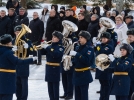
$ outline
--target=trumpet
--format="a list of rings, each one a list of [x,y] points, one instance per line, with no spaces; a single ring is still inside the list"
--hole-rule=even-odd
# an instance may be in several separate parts
[[[47,42],[45,41],[40,44],[42,45],[34,46],[36,45],[33,46],[36,51],[42,49],[43,49],[42,46],[43,45],[49,44],[52,43],[52,40],[51,40]]]

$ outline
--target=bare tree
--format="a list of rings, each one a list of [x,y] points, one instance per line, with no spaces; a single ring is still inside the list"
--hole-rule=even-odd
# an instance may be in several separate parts
[[[106,0],[106,6],[107,4],[110,8],[111,10],[112,4],[112,0]]]
[[[0,0],[0,6],[2,6],[2,0]]]

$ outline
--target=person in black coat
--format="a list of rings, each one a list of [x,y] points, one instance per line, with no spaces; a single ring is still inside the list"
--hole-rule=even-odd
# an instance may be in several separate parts
[[[134,16],[130,15],[125,17],[125,21],[128,27],[128,29],[134,28],[134,24],[133,17]]]
[[[14,28],[19,25],[24,24],[27,26],[29,26],[29,18],[27,17],[28,13],[27,14],[25,7],[24,9],[23,7],[19,9],[19,15],[15,17],[14,24]]]
[[[87,30],[91,35],[91,40],[93,37],[97,37],[99,28],[99,16],[97,14],[93,14],[91,18],[91,21],[88,26]]]
[[[96,14],[100,17],[98,18],[101,18],[100,11],[100,7],[99,6],[95,6],[97,7],[93,8],[93,12],[92,10],[93,14]]]
[[[55,31],[61,31],[62,26],[61,23],[60,19],[56,16],[56,11],[52,9],[50,12],[50,16],[48,20],[47,21],[46,33],[45,36],[47,41],[50,41],[52,38],[52,33]]]
[[[64,47],[62,45],[62,41],[63,37],[62,33],[58,31],[55,31],[51,34],[53,35],[52,40],[52,44],[50,45],[44,44],[46,45],[42,45],[42,48],[44,48],[44,52],[46,53],[46,67],[45,80],[47,83],[48,87],[48,91],[50,100],[59,100],[59,91],[60,75],[60,63],[61,63],[64,51]]]
[[[0,86],[0,100],[11,100],[13,99],[13,95],[16,91],[16,84],[15,86],[16,82],[15,84],[16,80],[16,67],[17,69],[16,64],[17,66],[20,65],[18,66],[24,67],[26,68],[27,66],[20,66],[25,64],[30,64],[35,60],[36,60],[37,57],[30,58],[24,59],[19,59],[15,56],[14,55],[12,43],[12,39],[11,35],[7,34],[5,34],[1,36],[0,39],[0,44],[1,42],[0,49],[0,62],[1,60],[0,69],[0,81],[1,79]],[[15,51],[15,48],[14,49]]]
[[[8,2],[6,4],[6,8],[8,9],[13,7],[12,0],[8,0]]]
[[[77,19],[72,16],[70,10],[71,9],[66,9],[65,12],[65,16],[64,20],[67,20],[72,22],[77,25]]]
[[[106,12],[110,10],[111,9],[107,6],[109,5],[104,5],[103,8],[104,12],[102,16],[105,17],[106,17]]]
[[[13,7],[11,8],[14,8],[17,15],[19,15],[19,10],[21,7],[18,0],[14,0],[12,1]]]
[[[15,17],[17,16],[15,12],[15,9],[13,8],[9,8],[8,11],[8,18],[10,19],[11,25],[11,33],[10,33],[13,38],[15,37],[13,24],[14,22]]]
[[[0,15],[1,13],[0,22],[0,36],[4,35],[5,34],[10,34],[11,32],[11,24],[10,19],[6,16],[6,12],[3,10],[1,10]]]
[[[29,28],[31,29],[32,33],[30,34],[28,34],[28,38],[32,41],[33,45],[37,45],[36,46],[41,44],[42,39],[44,32],[44,25],[43,20],[42,22],[39,18],[39,16],[37,12],[34,12],[33,15],[33,20],[30,21]],[[41,65],[41,53],[39,49],[38,52],[38,60],[37,64],[40,65]]]
[[[51,9],[54,9],[56,12],[57,17],[59,17],[58,9],[58,5],[51,5]]]
[[[81,31],[79,34],[79,43],[80,45],[78,46],[76,51],[70,51],[70,55],[73,56],[74,69],[73,78],[73,83],[75,86],[75,100],[88,100],[88,94],[89,82],[90,84],[93,80],[90,70],[90,68],[94,62],[94,52],[93,47],[92,49],[90,45],[90,41],[89,41],[91,36],[89,32],[85,31]]]
[[[129,96],[128,100],[131,100],[131,97],[134,91],[134,76],[133,78],[134,74],[134,51],[133,49],[132,56],[133,58],[132,63],[132,67],[130,73],[129,71],[130,80],[131,78],[130,89]],[[131,46],[134,48],[134,28],[130,28],[127,32],[128,40]]]
[[[77,27],[78,25],[78,31],[76,32],[75,33],[78,38],[79,31],[80,32],[82,30],[86,31],[88,27],[88,23],[89,24],[85,19],[84,13],[79,13],[78,16],[78,22]]]
[[[132,46],[128,45],[130,44],[123,43],[120,48],[121,56],[120,58],[114,58],[114,55],[110,54],[108,58],[110,59],[112,63],[111,64],[112,67],[108,69],[110,71],[108,72],[113,72],[114,74],[113,78],[112,83],[110,94],[111,95],[115,95],[116,99],[117,100],[128,100],[128,96],[130,91],[130,85],[131,79],[130,81],[130,76],[128,75],[131,70],[132,66],[132,59],[133,59],[131,54],[133,50]]]

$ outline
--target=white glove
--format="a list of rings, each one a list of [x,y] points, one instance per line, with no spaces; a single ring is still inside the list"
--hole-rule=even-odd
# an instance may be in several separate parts
[[[33,58],[33,55],[29,55],[29,58]]]
[[[36,57],[32,57],[34,62],[36,60],[39,58],[35,56]]]
[[[47,44],[41,44],[41,47],[45,49],[50,45]]]
[[[70,55],[73,56],[74,56],[78,53],[75,51],[70,51]]]
[[[27,43],[24,43],[23,45],[26,50],[28,47],[29,47]]]
[[[95,37],[94,36],[92,40],[93,44],[96,44],[97,42],[97,38]]]
[[[15,44],[12,49],[13,51],[17,51],[17,46]]]
[[[95,44],[101,44],[101,42],[99,41]]]
[[[115,60],[114,56],[111,54],[107,57],[113,62]]]

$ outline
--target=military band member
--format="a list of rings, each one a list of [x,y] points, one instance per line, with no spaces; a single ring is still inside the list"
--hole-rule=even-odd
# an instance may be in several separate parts
[[[131,96],[134,91],[134,50],[132,53],[133,60],[132,61],[132,67],[130,72],[129,73],[130,78],[131,80],[130,91],[129,96],[129,100],[131,100]],[[128,42],[129,41],[131,46],[134,48],[134,28],[130,29],[127,31],[128,38]]]
[[[90,68],[94,61],[94,52],[93,48],[91,48],[90,44],[90,40],[91,36],[89,32],[85,31],[81,31],[79,34],[79,41],[80,45],[78,49],[75,51],[70,51],[70,55],[73,56],[74,56],[74,70],[75,70],[73,74],[73,83],[75,86],[75,100],[88,100],[88,93],[89,83],[91,83],[93,81],[92,76],[90,70]]]
[[[128,96],[130,91],[130,82],[131,82],[130,78],[128,74],[131,70],[132,64],[132,58],[131,54],[133,50],[133,48],[128,44],[123,43],[121,47],[120,46],[120,51],[122,56],[120,58],[116,59],[114,57],[111,53],[109,56],[109,59],[112,61],[113,71],[114,72],[113,81],[111,88],[110,94],[113,95],[117,96],[116,97],[116,100],[128,100]]]
[[[21,65],[17,66],[16,71],[17,76],[16,79],[17,77],[16,84],[16,92],[17,100],[27,100],[28,94],[28,84],[29,70],[29,64],[23,64],[25,65]],[[20,50],[22,49],[27,49],[27,53],[26,57],[29,57],[29,54],[33,54],[34,50],[33,49],[33,45],[32,47],[31,41],[24,36],[22,36],[21,39],[22,40],[26,42],[24,43],[22,48],[21,47],[21,46],[16,47],[18,48],[18,51],[22,51]],[[16,26],[14,29],[15,37],[18,37],[17,36],[20,32],[22,28],[22,26],[20,25]],[[16,38],[14,39],[13,41],[13,45],[15,42]],[[22,57],[22,55],[19,56]],[[25,67],[26,66],[28,67]]]
[[[14,56],[14,52],[12,50],[12,39],[11,35],[6,34],[0,37],[0,44],[1,42],[0,49],[0,81],[1,79],[0,84],[0,100],[12,100],[13,96],[14,92],[15,94],[16,88],[16,84],[15,86],[16,82],[15,84],[16,80],[16,69],[18,66],[18,65],[22,67],[28,67],[26,66],[21,66],[21,65],[33,63],[33,61],[37,59],[37,57],[35,57],[27,59],[21,60],[23,59],[18,59],[18,58]],[[14,49],[16,49],[15,47]]]
[[[98,78],[101,86],[100,89],[100,99],[98,100],[109,100],[109,95],[111,83],[112,73],[107,73],[109,72],[98,70],[100,69],[96,68],[96,73],[95,77],[97,80]],[[101,37],[101,43],[99,40],[97,43],[96,50],[97,48],[96,52],[96,56],[98,56],[100,54],[104,54],[108,55],[113,53],[113,51],[114,45],[111,45],[110,40],[111,40],[111,36],[110,33],[106,32],[105,32],[101,34],[100,39]]]
[[[41,46],[45,49],[44,51],[46,54],[46,65],[45,80],[47,83],[48,87],[48,91],[50,100],[59,100],[59,89],[60,73],[60,63],[62,60],[63,55],[64,51],[64,49],[62,45],[62,40],[63,36],[61,32],[58,31],[54,31],[52,34],[52,43],[51,45],[47,45],[47,44]]]

